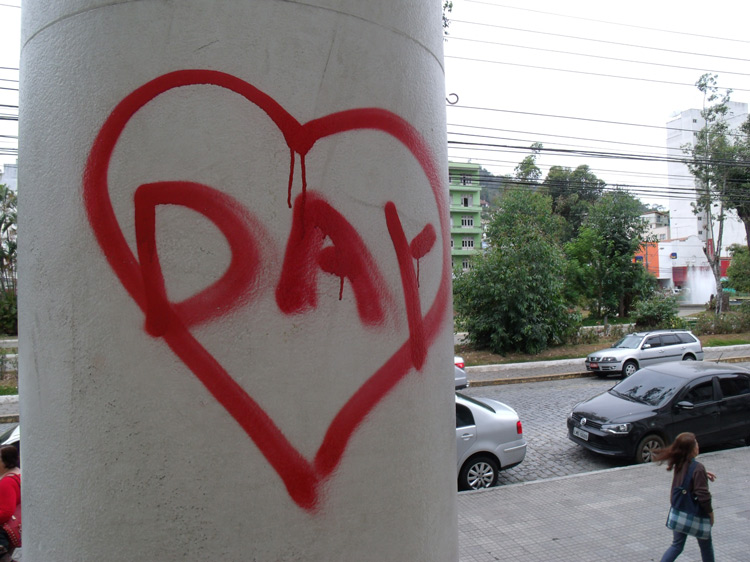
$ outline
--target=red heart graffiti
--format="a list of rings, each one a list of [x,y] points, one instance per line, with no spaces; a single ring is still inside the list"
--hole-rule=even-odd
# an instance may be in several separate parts
[[[407,121],[384,109],[366,108],[343,111],[300,124],[272,98],[246,82],[226,73],[206,70],[182,70],[163,75],[141,86],[122,100],[106,120],[94,142],[86,166],[83,181],[85,207],[95,236],[109,263],[129,294],[146,315],[146,332],[163,340],[246,432],[284,482],[291,498],[302,508],[314,512],[320,503],[321,485],[337,467],[351,437],[368,413],[414,368],[420,369],[445,317],[450,295],[450,268],[446,203],[438,170],[424,139]],[[315,213],[326,211],[324,199],[307,192],[303,158],[318,140],[343,132],[368,129],[384,132],[402,144],[420,165],[430,185],[440,217],[443,249],[441,280],[434,301],[423,315],[418,292],[418,277],[412,262],[424,256],[435,243],[435,229],[430,224],[410,243],[404,233],[395,204],[388,202],[384,208],[386,222],[398,261],[410,337],[358,389],[334,416],[312,463],[293,446],[265,411],[191,334],[190,327],[214,319],[248,301],[257,277],[258,247],[250,233],[254,220],[239,202],[224,193],[202,184],[180,181],[140,185],[134,197],[138,259],[133,255],[119,226],[110,199],[107,176],[113,151],[127,123],[145,104],[171,89],[193,85],[213,85],[233,91],[262,109],[281,131],[292,155],[287,197],[290,208],[295,154],[300,155],[302,170],[302,192],[294,203],[295,212],[304,213],[299,224],[315,219]],[[155,207],[162,204],[181,205],[198,211],[215,224],[229,241],[232,258],[224,275],[210,286],[180,303],[168,301],[155,245]],[[355,279],[351,272],[368,266],[366,256],[361,263],[352,263],[330,253],[321,253],[319,267],[345,278]],[[358,310],[363,321],[378,311]],[[348,233],[345,238],[350,239],[357,233]]]

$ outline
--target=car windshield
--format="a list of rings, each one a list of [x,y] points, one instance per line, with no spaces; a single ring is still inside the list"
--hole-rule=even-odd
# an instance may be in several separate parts
[[[650,371],[641,371],[624,380],[613,387],[609,392],[614,395],[624,399],[657,407],[669,400],[686,381],[682,378]]]
[[[612,346],[614,348],[619,348],[636,349],[640,344],[643,338],[644,337],[632,334],[631,334],[624,337]]]

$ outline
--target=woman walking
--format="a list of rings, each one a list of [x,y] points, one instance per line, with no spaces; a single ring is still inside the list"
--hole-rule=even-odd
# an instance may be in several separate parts
[[[716,475],[707,471],[702,464],[694,459],[699,453],[698,441],[693,433],[680,433],[670,446],[661,450],[655,455],[655,459],[662,462],[667,461],[667,471],[673,471],[673,477],[670,497],[675,498],[682,490],[698,500],[699,511],[698,516],[710,520],[710,525],[707,529],[707,536],[699,534],[697,538],[703,562],[715,562],[713,547],[710,531],[714,523],[714,516],[711,496],[708,485],[708,481],[714,482]],[[688,534],[674,529],[673,542],[661,558],[661,562],[673,562],[682,553]],[[673,498],[668,526],[673,527],[675,501]]]

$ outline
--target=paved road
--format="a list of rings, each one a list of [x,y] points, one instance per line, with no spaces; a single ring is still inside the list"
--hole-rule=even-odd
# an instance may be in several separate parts
[[[570,475],[630,465],[629,461],[622,459],[614,459],[593,453],[575,444],[567,438],[566,417],[574,405],[608,389],[619,380],[585,377],[549,381],[468,388],[462,392],[475,397],[485,396],[507,403],[519,413],[528,445],[526,458],[520,465],[500,473],[499,485],[533,481]],[[725,449],[745,445],[739,442],[723,448]],[[741,365],[750,368],[750,362]]]

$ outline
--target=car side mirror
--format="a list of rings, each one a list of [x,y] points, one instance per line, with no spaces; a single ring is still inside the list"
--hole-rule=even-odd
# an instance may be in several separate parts
[[[646,344],[643,345],[643,349],[647,349],[651,348],[651,344],[646,343]]]
[[[676,404],[677,408],[681,410],[690,410],[694,409],[694,404],[688,401],[681,401]]]

